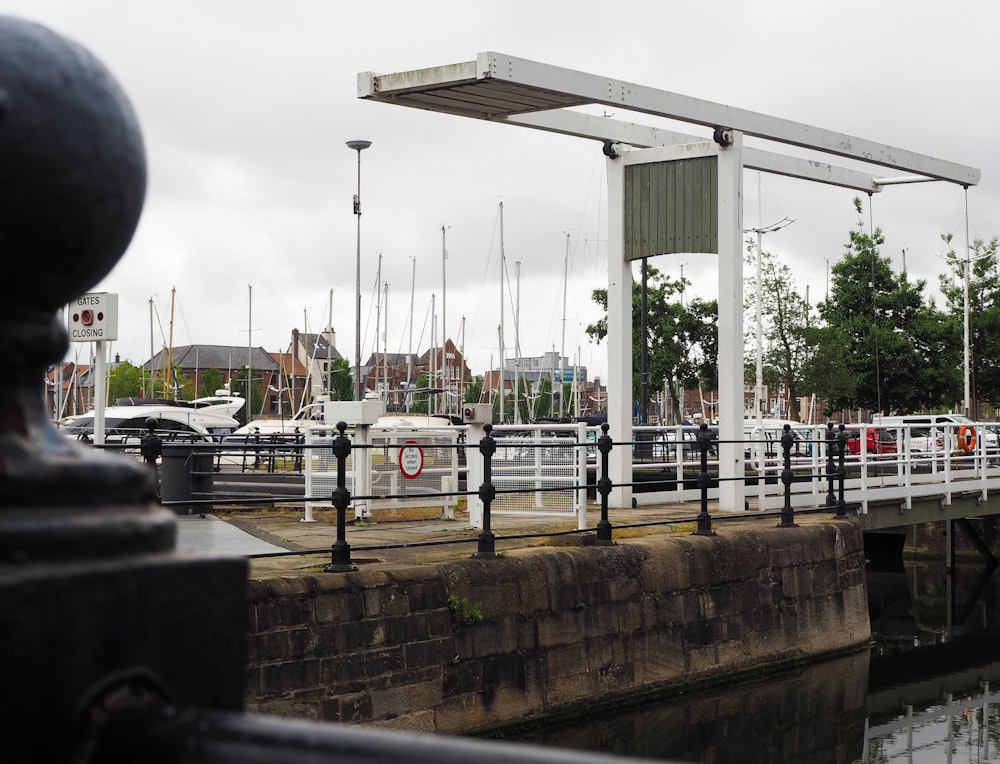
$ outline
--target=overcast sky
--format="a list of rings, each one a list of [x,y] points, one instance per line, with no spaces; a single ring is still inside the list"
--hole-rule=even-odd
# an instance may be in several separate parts
[[[968,191],[947,183],[894,186],[875,196],[870,219],[887,237],[882,253],[937,292],[937,274],[944,270],[942,234],[951,233],[964,252],[966,198],[971,239],[1000,235],[1000,170],[994,131],[1000,120],[996,81],[1000,3],[981,1],[848,0],[834,4],[770,0],[716,3],[543,1],[353,3],[312,0],[6,0],[0,12],[38,21],[86,46],[113,72],[134,104],[145,139],[149,180],[143,215],[129,250],[109,276],[91,290],[119,294],[120,332],[111,352],[140,365],[172,340],[174,345],[225,344],[287,351],[292,330],[321,332],[332,314],[339,352],[354,362],[357,230],[351,202],[358,180],[357,154],[344,144],[353,138],[373,141],[361,155],[362,361],[374,350],[425,352],[430,344],[432,295],[439,339],[442,321],[477,375],[498,363],[501,324],[507,356],[533,356],[559,349],[599,377],[607,374],[606,350],[589,342],[584,328],[601,316],[590,292],[606,285],[606,161],[597,142],[357,99],[358,72],[387,73],[474,60],[478,52],[492,51],[631,82],[844,133],[981,169],[982,181]],[[791,217],[793,225],[764,237],[764,248],[789,265],[813,304],[825,295],[829,263],[838,261],[857,219],[851,201],[857,192],[747,171],[744,178],[744,224],[747,229]],[[667,274],[691,278],[697,295],[716,297],[717,272],[715,255],[668,255],[650,261]],[[708,139],[706,129],[680,124],[676,128]],[[79,344],[80,362],[89,362],[90,345]],[[383,337],[375,335],[379,303]]]

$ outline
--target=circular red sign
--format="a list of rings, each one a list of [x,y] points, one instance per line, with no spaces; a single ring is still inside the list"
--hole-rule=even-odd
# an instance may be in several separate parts
[[[424,464],[424,457],[423,450],[417,445],[416,441],[410,440],[399,450],[399,468],[404,477],[411,479],[418,477],[422,471]]]

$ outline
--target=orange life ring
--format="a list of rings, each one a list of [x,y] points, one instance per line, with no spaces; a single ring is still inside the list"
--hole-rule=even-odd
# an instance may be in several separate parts
[[[958,430],[959,445],[964,452],[971,452],[975,449],[977,441],[976,431],[974,427],[967,425],[962,425]]]

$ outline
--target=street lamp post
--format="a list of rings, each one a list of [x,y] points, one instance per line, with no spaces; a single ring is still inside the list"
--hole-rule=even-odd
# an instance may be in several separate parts
[[[756,309],[755,346],[756,373],[755,406],[756,418],[759,426],[763,415],[762,406],[763,384],[762,347],[762,234],[777,231],[791,224],[795,221],[786,217],[781,220],[768,226],[764,226],[747,230],[756,234],[756,284],[755,305]]]
[[[371,141],[363,140],[352,140],[345,143],[349,148],[357,152],[358,165],[357,174],[357,192],[354,196],[353,203],[353,210],[357,220],[357,233],[356,240],[357,244],[356,263],[356,304],[355,371],[355,400],[363,400],[363,384],[360,372],[361,341],[360,337],[361,317],[361,282],[360,278],[361,262],[361,246],[360,242],[361,210],[360,184],[361,180],[361,151],[371,146]]]

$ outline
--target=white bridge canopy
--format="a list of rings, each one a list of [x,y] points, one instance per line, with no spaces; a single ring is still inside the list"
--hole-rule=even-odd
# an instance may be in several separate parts
[[[885,186],[900,183],[944,181],[967,188],[980,182],[979,169],[842,133],[632,83],[523,59],[497,52],[481,52],[475,60],[410,71],[385,74],[358,73],[358,98],[558,133],[598,141],[608,158],[609,209],[608,264],[608,419],[614,441],[631,440],[632,423],[631,392],[632,386],[631,265],[625,256],[625,166],[682,158],[687,153],[714,157],[717,167],[717,250],[719,257],[719,301],[720,510],[741,511],[744,505],[742,427],[743,395],[743,351],[742,172],[745,168],[853,189],[869,194],[879,193]],[[631,455],[626,448],[615,448],[610,454],[610,476],[615,486],[610,499],[612,507],[631,505]],[[688,124],[702,132],[690,134],[586,112],[590,107],[606,107]],[[869,172],[830,164],[828,157],[840,157],[870,168]],[[775,151],[785,144],[815,155],[811,158],[787,156]],[[763,145],[743,145],[746,138]],[[886,170],[903,176],[882,175]]]

